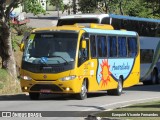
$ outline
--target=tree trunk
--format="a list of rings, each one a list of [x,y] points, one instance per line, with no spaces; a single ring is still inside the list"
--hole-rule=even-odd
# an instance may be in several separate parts
[[[72,3],[73,5],[73,14],[76,14],[77,11],[76,0],[71,1],[74,3]]]
[[[2,24],[1,29],[1,34],[2,32],[1,37],[1,45],[4,45],[2,46],[1,47],[2,52],[1,50],[2,63],[2,68],[7,69],[10,74],[15,78],[17,77],[16,64],[14,54],[14,52],[12,48],[11,32],[11,30],[8,24],[4,21]]]

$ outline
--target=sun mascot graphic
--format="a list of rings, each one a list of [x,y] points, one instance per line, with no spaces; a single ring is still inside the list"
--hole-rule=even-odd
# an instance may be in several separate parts
[[[110,69],[110,65],[108,65],[108,60],[102,60],[101,69],[103,71],[100,72],[102,76],[101,79],[101,83],[102,81],[101,87],[103,87],[107,86],[108,82],[110,81],[110,77],[111,73],[109,70]]]

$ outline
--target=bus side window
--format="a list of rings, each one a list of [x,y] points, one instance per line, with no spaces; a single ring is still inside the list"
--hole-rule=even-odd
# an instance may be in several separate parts
[[[106,17],[102,19],[101,24],[110,24],[110,18],[108,17]]]
[[[89,45],[89,41],[87,39],[86,42],[86,48],[84,49],[80,46],[82,46],[82,42],[83,38],[81,38],[79,49],[78,58],[78,66],[79,66],[85,62],[85,61],[89,59],[88,52]]]
[[[96,44],[95,37],[96,36],[92,35],[90,37],[90,44],[91,56],[92,58],[96,57]]]
[[[116,36],[108,36],[108,53],[109,57],[117,57],[117,41]]]
[[[98,46],[97,45],[98,49],[98,57],[107,57],[107,50],[106,37],[104,36],[97,36],[97,40]]]
[[[118,37],[118,56],[121,57],[127,57],[127,50],[126,41],[126,37]]]
[[[128,37],[128,57],[135,57],[137,54],[137,43],[136,38],[132,37]]]

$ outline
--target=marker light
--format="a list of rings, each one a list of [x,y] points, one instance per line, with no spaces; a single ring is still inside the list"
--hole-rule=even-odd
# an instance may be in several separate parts
[[[29,89],[27,88],[29,87],[24,87],[25,90]]]
[[[67,87],[66,90],[67,91],[69,91],[71,89]]]

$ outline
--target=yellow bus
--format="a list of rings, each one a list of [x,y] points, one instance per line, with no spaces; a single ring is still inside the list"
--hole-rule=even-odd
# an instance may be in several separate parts
[[[110,25],[94,24],[93,23],[86,25],[67,25],[55,27],[37,29],[33,30],[24,45],[22,42],[21,49],[25,48],[24,49],[20,74],[20,78],[21,88],[23,92],[28,92],[31,100],[39,99],[40,94],[48,94],[52,93],[65,94],[74,94],[77,98],[82,100],[87,98],[87,92],[103,91],[107,91],[108,94],[113,95],[121,95],[123,88],[132,86],[139,83],[140,73],[140,57],[139,38],[137,33],[132,31],[116,30]]]

